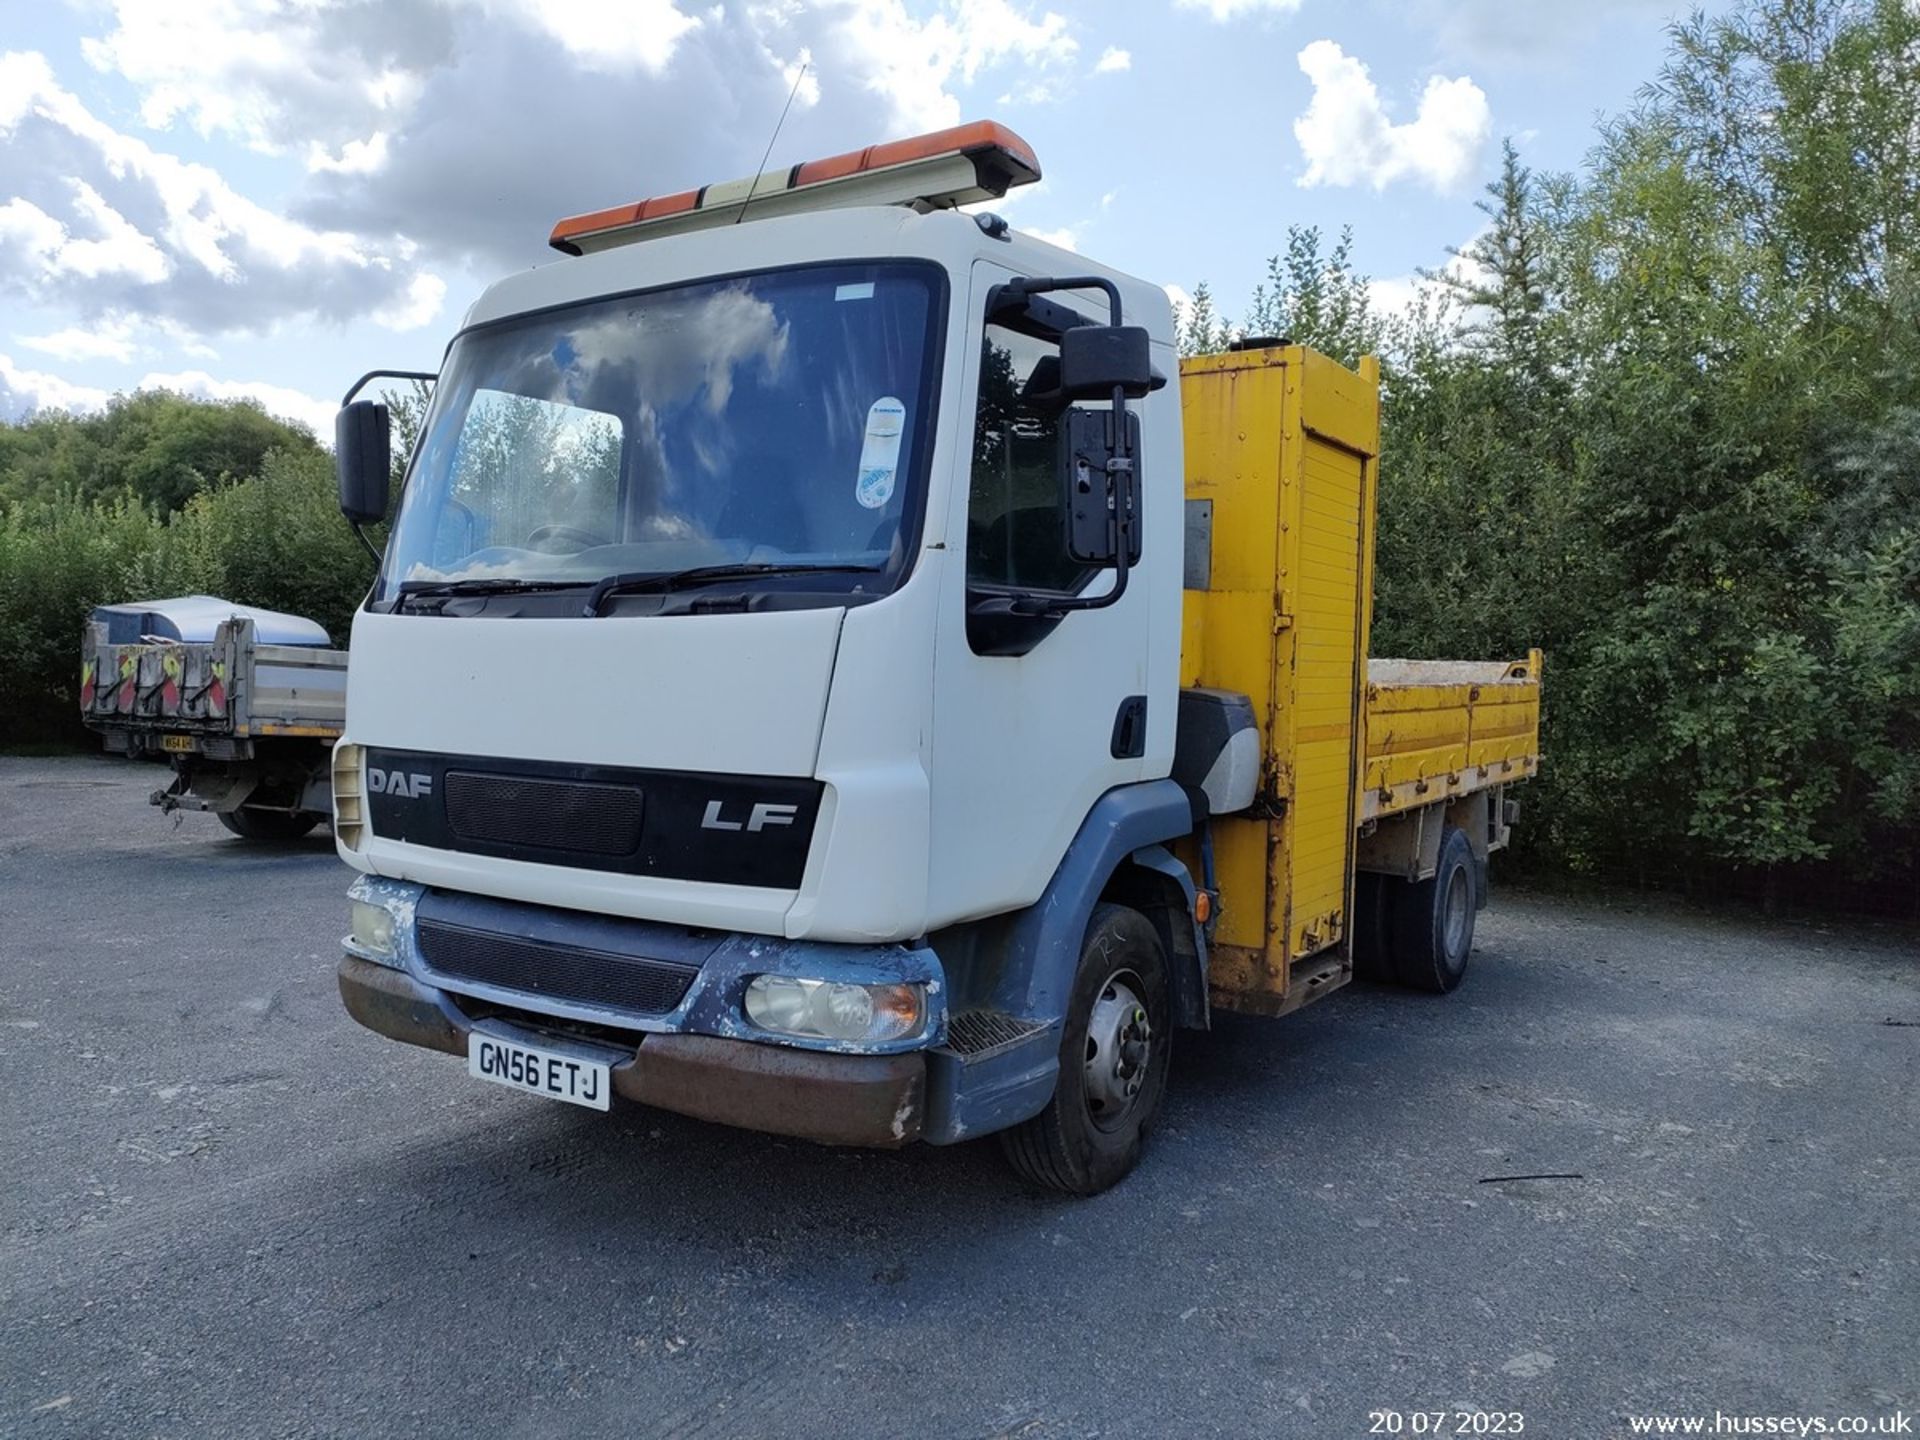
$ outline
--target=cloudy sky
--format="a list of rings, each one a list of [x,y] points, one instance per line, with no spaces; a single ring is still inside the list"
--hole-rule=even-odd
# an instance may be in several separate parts
[[[1187,289],[1206,279],[1233,314],[1294,221],[1355,228],[1357,257],[1387,298],[1477,230],[1476,199],[1509,135],[1538,169],[1575,166],[1592,142],[1595,117],[1623,109],[1659,63],[1672,0],[610,0],[0,0],[0,420],[41,407],[87,409],[116,391],[158,384],[209,395],[247,394],[326,433],[339,391],[373,366],[433,369],[460,314],[491,277],[555,259],[543,241],[558,216],[751,173],[803,61],[808,66],[771,162],[779,166],[977,117],[1003,120],[1035,145],[1047,177],[1003,207],[1011,221],[1154,281]]]

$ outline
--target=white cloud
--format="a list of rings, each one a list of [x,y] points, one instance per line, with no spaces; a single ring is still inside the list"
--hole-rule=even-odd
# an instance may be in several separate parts
[[[76,178],[65,181],[75,222],[71,229],[35,204],[17,195],[0,208],[0,255],[15,271],[39,277],[71,276],[82,279],[119,278],[151,284],[164,280],[172,268],[156,243],[133,226],[90,185]]]
[[[1125,72],[1131,68],[1132,60],[1129,50],[1109,46],[1101,55],[1095,66],[1095,74]]]
[[[90,327],[70,327],[43,336],[15,336],[20,345],[63,360],[109,360],[124,363],[131,361],[138,348],[131,323],[124,320],[108,320]]]
[[[133,389],[141,390],[163,389],[211,400],[252,399],[274,416],[309,427],[324,444],[330,442],[336,406],[292,388],[261,381],[234,381],[217,379],[203,370],[172,373],[149,372]],[[100,388],[76,384],[52,374],[18,368],[6,354],[0,352],[0,422],[14,423],[40,411],[64,411],[79,415],[104,409],[112,394]]]
[[[343,321],[369,315],[420,324],[423,298],[431,289],[414,262],[414,246],[402,238],[375,239],[305,225],[245,198],[206,165],[190,163],[111,128],[57,82],[46,60],[35,52],[0,54],[0,196],[0,292],[89,320],[111,315],[133,317],[201,333],[266,332],[283,320]]]
[[[554,43],[584,69],[607,73],[662,70],[686,33],[702,23],[667,0],[612,0],[588,5],[572,0],[401,0],[377,13],[370,7],[291,0],[198,0],[191,5],[112,0],[114,27],[106,36],[83,39],[82,54],[98,70],[120,75],[141,91],[141,120],[155,130],[182,120],[204,136],[224,134],[265,152],[308,141],[300,122],[325,119],[329,135],[320,148],[372,143],[376,118],[404,111],[418,95],[418,77],[433,66],[457,63],[456,24],[465,17],[501,32],[530,32]]]
[[[384,0],[377,10],[296,0],[197,0],[194,5],[98,0],[106,31],[82,47],[90,63],[131,83],[149,125],[181,124],[303,162],[307,179],[289,203],[296,221],[325,233],[416,241],[423,256],[489,270],[550,258],[543,243],[555,218],[603,205],[736,177],[752,169],[804,63],[807,68],[771,163],[778,165],[961,120],[957,91],[1001,70],[1022,94],[1050,94],[1055,77],[1070,77],[1079,46],[1068,20],[1037,0],[829,0],[606,0]],[[377,305],[391,313],[412,282],[398,273]]]
[[[667,65],[684,34],[702,22],[681,12],[671,0],[622,0],[618,3],[583,4],[578,0],[480,0],[477,7],[494,15],[515,13],[564,46],[566,50],[589,67],[617,72],[634,68],[657,72]]]
[[[346,141],[336,154],[317,141],[308,145],[306,163],[309,170],[337,174],[366,174],[376,172],[386,164],[389,136],[384,132],[377,131],[364,139]]]
[[[303,424],[325,443],[331,442],[337,405],[291,388],[262,381],[233,381],[217,379],[205,371],[184,371],[175,373],[149,373],[135,386],[137,390],[164,389],[208,400],[250,399],[256,401],[269,413],[285,420]]]
[[[1315,89],[1307,110],[1295,120],[1293,130],[1308,165],[1299,182],[1303,187],[1369,185],[1376,190],[1403,178],[1417,179],[1437,190],[1452,191],[1468,178],[1491,132],[1491,115],[1485,95],[1470,78],[1430,78],[1413,121],[1393,124],[1365,65],[1328,40],[1318,40],[1299,51],[1298,64]]]
[[[439,312],[446,292],[446,283],[436,275],[423,271],[414,275],[404,294],[372,312],[372,318],[383,327],[397,331],[417,329],[431,322]]]
[[[1432,32],[1448,56],[1470,58],[1476,65],[1542,65],[1575,61],[1612,26],[1637,32],[1672,15],[1677,8],[1670,0],[1592,0],[1584,5],[1544,3],[1516,4],[1511,0],[1404,0],[1406,17]]]
[[[0,353],[0,421],[17,421],[37,411],[60,410],[78,413],[103,407],[109,397],[107,392],[90,387],[77,385],[50,374],[16,368],[8,355]]]
[[[1304,0],[1176,0],[1177,8],[1205,10],[1215,22],[1225,22],[1262,11],[1289,15],[1299,10]]]

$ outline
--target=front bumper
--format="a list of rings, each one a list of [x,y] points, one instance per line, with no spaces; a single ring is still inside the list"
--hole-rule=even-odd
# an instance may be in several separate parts
[[[893,1148],[921,1138],[926,1118],[926,1060],[921,1052],[875,1055],[835,1054],[701,1034],[658,1033],[642,1035],[631,1052],[605,1045],[614,1090],[625,1099],[714,1122],[837,1145]],[[370,1030],[399,1041],[464,1056],[475,1028],[535,1046],[544,1043],[540,1033],[494,1017],[471,1019],[445,994],[398,970],[349,955],[340,962],[338,977],[343,1002],[354,1019]]]

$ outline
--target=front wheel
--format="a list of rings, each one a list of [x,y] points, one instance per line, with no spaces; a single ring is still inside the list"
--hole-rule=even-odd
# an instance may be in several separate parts
[[[1113,1186],[1137,1165],[1145,1131],[1156,1116],[1164,1094],[1171,1052],[1171,1016],[1167,964],[1158,933],[1139,911],[1103,903],[1094,909],[1075,977],[1063,1031],[1059,1073],[1053,1098],[1039,1115],[1001,1134],[1002,1148],[1013,1168],[1032,1184],[1070,1194],[1093,1195]]]
[[[310,832],[322,818],[314,812],[293,812],[261,809],[243,806],[233,811],[217,812],[220,823],[236,836],[249,840],[286,842],[298,839]]]

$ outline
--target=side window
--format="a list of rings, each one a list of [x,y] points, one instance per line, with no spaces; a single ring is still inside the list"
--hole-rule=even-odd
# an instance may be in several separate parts
[[[1061,418],[1065,408],[1057,393],[1059,345],[993,324],[985,332],[973,452],[967,534],[968,583],[1067,592],[1073,590],[1092,572],[1067,557],[1060,511],[1057,466]]]

